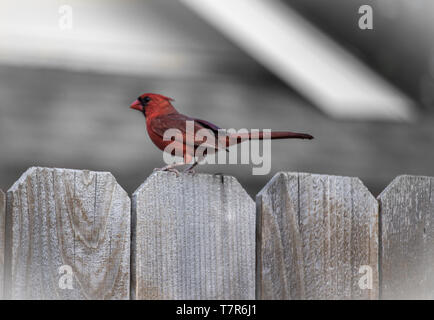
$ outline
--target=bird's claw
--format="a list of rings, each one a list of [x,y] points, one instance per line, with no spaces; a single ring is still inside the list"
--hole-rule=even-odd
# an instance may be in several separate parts
[[[180,173],[177,169],[171,168],[165,170],[171,172],[172,172],[176,174],[177,177],[179,177]]]
[[[194,169],[188,169],[188,168],[182,172],[190,174],[195,175],[196,173]]]
[[[161,168],[154,168],[153,172],[160,171],[166,171],[175,173],[177,177],[181,174],[180,173],[177,169],[173,168],[168,168],[165,167]]]

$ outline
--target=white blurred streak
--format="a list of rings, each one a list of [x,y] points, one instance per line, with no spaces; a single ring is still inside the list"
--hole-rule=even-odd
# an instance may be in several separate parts
[[[228,36],[287,83],[299,91],[327,113],[335,117],[342,118],[392,120],[411,120],[414,116],[414,109],[412,101],[328,37],[305,20],[290,8],[276,1],[268,0],[246,0],[226,1],[204,0],[180,0]]]
[[[62,68],[107,73],[169,77],[203,76],[204,72],[212,72],[211,66],[215,60],[215,53],[202,48],[196,39],[189,41],[187,46],[183,34],[162,18],[159,12],[158,0],[142,2],[138,0],[127,1],[113,0],[70,0],[66,1],[50,0],[35,1],[31,0],[0,0],[0,63],[6,64]],[[66,4],[73,9],[73,29],[64,31],[59,26],[60,15],[59,8]],[[231,63],[237,63],[239,59],[235,58]]]

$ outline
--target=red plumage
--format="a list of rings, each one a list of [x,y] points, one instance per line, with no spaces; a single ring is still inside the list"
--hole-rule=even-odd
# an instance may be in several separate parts
[[[164,150],[173,141],[163,141],[164,132],[169,129],[179,129],[183,136],[183,143],[174,148],[181,148],[185,163],[190,163],[198,146],[207,140],[196,139],[198,131],[203,129],[217,138],[219,127],[207,121],[186,116],[178,112],[171,103],[173,99],[159,94],[145,93],[132,103],[130,107],[143,113],[146,119],[146,125],[148,134],[152,141],[160,150]],[[221,142],[220,146],[223,145],[225,149],[231,145],[250,139],[264,139],[264,132],[260,132],[252,137],[252,133],[231,135],[226,136],[226,141]],[[287,131],[271,132],[270,139],[314,139],[310,134],[298,133]],[[186,126],[186,121],[194,121],[194,128],[190,137],[187,137]],[[209,148],[215,152],[222,149],[215,140],[214,148]],[[186,145],[186,141],[192,141],[193,145],[190,146]],[[162,169],[170,169],[175,166],[167,166]],[[188,169],[191,170],[195,163]]]

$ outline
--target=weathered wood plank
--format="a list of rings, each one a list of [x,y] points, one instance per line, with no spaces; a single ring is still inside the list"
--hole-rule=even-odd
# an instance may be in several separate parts
[[[63,169],[31,168],[17,181],[7,193],[6,245],[7,257],[7,295],[14,299],[129,299],[130,257],[130,199],[109,172],[94,172]],[[70,270],[73,277],[68,277]]]
[[[135,298],[140,299],[255,299],[255,204],[235,178],[228,176],[182,174],[178,178],[174,173],[156,172],[141,185],[133,195],[133,216],[137,221],[134,235],[136,244],[133,265],[135,284]]]
[[[0,299],[3,299],[4,277],[4,263],[5,235],[5,195],[1,189],[0,192]]]
[[[382,280],[381,289],[381,299],[434,299],[434,178],[418,176],[398,176],[378,197],[381,213],[381,239],[380,260]]]
[[[378,295],[378,203],[358,178],[319,175],[302,173],[277,173],[257,196],[257,298],[262,299],[375,299]]]

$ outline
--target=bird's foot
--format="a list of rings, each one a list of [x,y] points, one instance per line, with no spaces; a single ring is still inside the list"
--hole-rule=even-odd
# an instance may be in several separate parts
[[[183,172],[185,173],[189,173],[190,174],[195,175],[196,173],[194,169],[197,166],[198,162],[194,162],[194,163],[190,165],[185,169],[184,170]]]
[[[188,168],[184,170],[183,173],[186,173],[194,175],[196,174],[195,170],[191,168]]]
[[[177,177],[179,177],[180,173],[177,169],[173,168],[169,168],[165,170],[171,172],[172,172],[176,174]]]
[[[168,167],[164,167],[162,168],[156,168],[153,170],[154,172],[159,171],[164,171],[171,172],[175,173],[177,177],[181,174],[180,173],[177,169]]]

